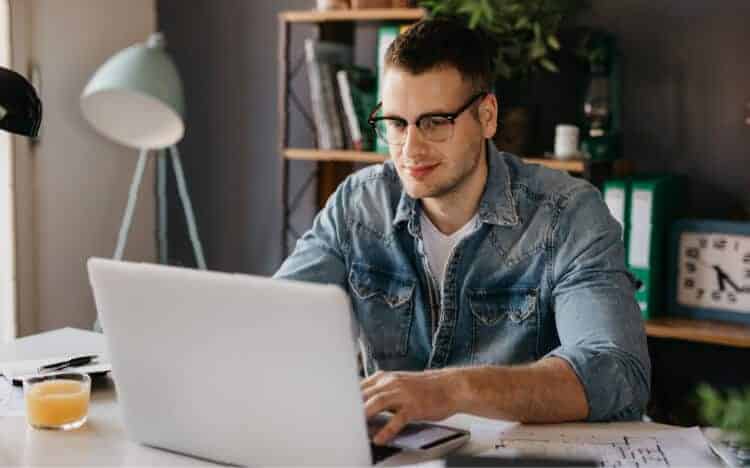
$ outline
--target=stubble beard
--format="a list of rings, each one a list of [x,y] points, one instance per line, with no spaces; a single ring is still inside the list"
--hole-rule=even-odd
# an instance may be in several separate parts
[[[448,179],[443,181],[439,181],[434,185],[427,185],[421,182],[409,181],[412,183],[403,184],[409,196],[415,199],[432,198],[448,198],[453,195],[458,193],[462,187],[478,169],[482,152],[480,143],[476,148],[469,152],[472,156],[469,164],[459,166],[460,172],[454,174],[450,174]]]

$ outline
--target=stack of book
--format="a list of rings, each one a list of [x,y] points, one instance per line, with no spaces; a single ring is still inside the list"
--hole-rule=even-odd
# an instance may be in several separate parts
[[[352,46],[332,42],[307,39],[305,43],[305,50],[313,117],[316,129],[316,144],[319,149],[348,149],[360,151],[371,151],[374,147],[374,133],[367,123],[369,113],[376,103],[376,75],[368,69],[352,65]]]

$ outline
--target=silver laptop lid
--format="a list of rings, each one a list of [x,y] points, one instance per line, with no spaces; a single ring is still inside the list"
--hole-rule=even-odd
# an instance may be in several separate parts
[[[90,258],[88,268],[95,300],[109,349],[124,424],[129,437],[141,443],[214,460],[245,465],[370,465],[370,452],[357,374],[349,299],[338,287],[135,263]]]

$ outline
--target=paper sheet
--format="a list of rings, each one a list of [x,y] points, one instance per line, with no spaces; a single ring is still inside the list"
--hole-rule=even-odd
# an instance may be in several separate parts
[[[522,454],[562,457],[589,457],[601,460],[601,467],[622,468],[629,467],[642,468],[680,466],[685,467],[695,466],[722,467],[721,463],[714,455],[699,428],[637,429],[622,430],[602,424],[575,427],[577,425],[523,426],[513,428],[501,434],[495,444],[495,448],[482,453],[482,455],[508,456]]]
[[[17,386],[13,386],[10,381],[3,377],[0,377],[0,418],[10,416],[25,416],[25,408],[23,396],[23,389]]]

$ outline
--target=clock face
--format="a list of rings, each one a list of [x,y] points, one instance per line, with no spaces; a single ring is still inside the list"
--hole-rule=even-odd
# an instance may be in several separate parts
[[[750,314],[750,236],[724,234],[720,233],[698,233],[684,232],[680,235],[678,256],[677,303],[686,306],[719,309]]]

